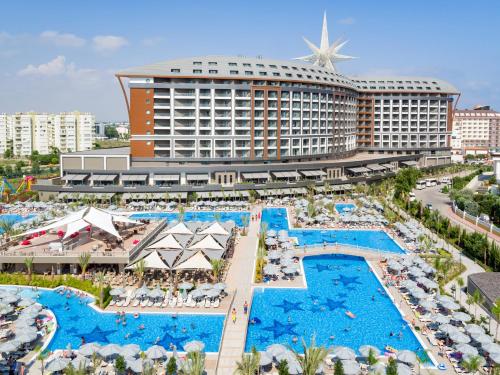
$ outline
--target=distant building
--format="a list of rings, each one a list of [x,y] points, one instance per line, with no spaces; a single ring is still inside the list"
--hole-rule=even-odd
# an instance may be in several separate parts
[[[94,116],[89,113],[73,112],[54,114],[27,112],[29,113],[0,114],[0,154],[4,154],[10,148],[15,156],[27,156],[31,155],[33,151],[37,151],[41,154],[49,154],[51,147],[56,147],[62,152],[82,151],[91,150],[93,144],[94,134]]]
[[[456,110],[453,121],[452,136],[451,144],[453,153],[461,155],[474,154],[487,154],[489,149],[500,147],[500,113],[490,109],[490,106],[475,107],[474,109]]]

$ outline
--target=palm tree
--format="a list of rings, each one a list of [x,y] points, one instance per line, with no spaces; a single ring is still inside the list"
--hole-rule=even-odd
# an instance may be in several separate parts
[[[183,221],[185,213],[185,209],[184,206],[183,206],[179,204],[179,209],[178,207],[179,213],[179,220],[180,222]]]
[[[256,348],[253,346],[250,354],[243,353],[241,360],[236,363],[236,368],[235,373],[239,375],[255,375],[259,369],[260,355]]]
[[[221,274],[223,270],[225,265],[225,261],[222,259],[211,259],[210,261],[212,268],[212,275],[215,282],[218,282]]]
[[[102,309],[104,302],[104,284],[105,280],[104,273],[102,272],[98,272],[96,275],[96,280],[98,284],[99,292],[99,305]]]
[[[484,298],[483,296],[477,288],[473,293],[472,298],[475,305],[474,310],[474,317],[476,317],[477,310],[477,306],[482,304],[484,302]]]
[[[221,220],[221,213],[219,212],[215,212],[214,214],[214,218],[216,222],[220,222]]]
[[[36,349],[35,347],[35,351],[39,351],[39,353],[37,356],[37,360],[41,362],[41,375],[44,375],[45,365],[44,360],[48,357],[48,353],[45,351],[41,351],[41,347],[39,345]]]
[[[81,253],[79,257],[79,265],[81,269],[81,277],[84,278],[87,269],[91,259],[91,254],[89,253]]]
[[[461,292],[464,285],[464,281],[462,277],[458,276],[456,279],[457,287],[458,285],[459,295],[459,302],[461,305]]]
[[[28,276],[28,284],[30,284],[31,283],[33,267],[34,261],[34,257],[32,256],[30,257],[26,257],[24,260],[24,262]]]
[[[312,336],[311,341],[311,345],[308,347],[304,339],[302,339],[303,354],[300,354],[294,351],[296,357],[301,366],[304,375],[315,375],[321,364],[323,363],[330,351],[323,346],[316,346],[315,338],[316,337]]]
[[[139,281],[139,286],[142,286],[143,282],[143,278],[146,270],[146,264],[144,259],[142,259],[135,263],[133,270],[136,276],[138,277]]]
[[[497,321],[496,328],[495,338],[498,338],[498,334],[500,322],[500,298],[498,298],[495,302],[491,309],[491,312]]]
[[[8,239],[12,234],[14,230],[14,222],[10,220],[0,220],[0,231],[6,236],[6,240],[8,240]]]
[[[205,353],[198,351],[189,352],[186,356],[186,359],[180,371],[181,375],[201,375],[204,373],[205,365]]]
[[[242,215],[241,218],[242,224],[243,226],[242,235],[246,235],[247,230],[249,221],[249,219],[248,215]]]
[[[462,362],[462,366],[469,372],[474,374],[477,372],[481,365],[481,357],[477,356],[469,356],[467,360],[463,360]]]

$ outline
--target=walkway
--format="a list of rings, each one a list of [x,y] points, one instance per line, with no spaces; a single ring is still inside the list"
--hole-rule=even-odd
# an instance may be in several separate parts
[[[259,226],[260,220],[258,221],[250,222],[249,229],[247,236],[242,236],[235,250],[226,279],[226,282],[231,289],[235,289],[236,294],[231,309],[234,307],[237,312],[237,318],[234,324],[231,320],[231,315],[229,314],[221,342],[217,375],[233,375],[237,361],[240,361],[244,349],[247,329],[248,317],[243,312],[243,305],[246,300],[249,305],[249,312],[252,298],[252,287],[253,275],[258,239]],[[261,207],[255,207],[251,214],[254,215],[261,212]]]

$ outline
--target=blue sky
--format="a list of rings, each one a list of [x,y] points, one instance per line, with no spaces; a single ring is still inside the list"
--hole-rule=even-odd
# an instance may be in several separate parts
[[[500,111],[500,2],[493,0],[466,1],[462,0],[378,1],[361,0],[341,1],[272,1],[268,0],[238,1],[190,1],[117,0],[53,1],[26,0],[3,2],[0,29],[0,112],[81,110],[94,112],[98,120],[126,120],[125,104],[113,73],[124,68],[176,58],[212,54],[258,56],[287,59],[308,54],[302,35],[319,45],[323,12],[327,11],[330,41],[340,37],[350,40],[341,52],[359,58],[339,65],[339,70],[346,75],[410,75],[429,76],[448,80],[462,92],[459,108],[470,107],[476,104],[488,104]]]

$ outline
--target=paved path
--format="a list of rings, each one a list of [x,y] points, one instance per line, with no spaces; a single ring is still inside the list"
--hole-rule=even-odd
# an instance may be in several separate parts
[[[236,289],[236,293],[231,310],[234,306],[237,312],[236,324],[232,322],[231,315],[229,315],[221,343],[220,356],[217,375],[233,375],[235,368],[236,362],[241,360],[241,356],[244,350],[248,316],[243,314],[243,305],[246,300],[249,305],[249,312],[252,298],[252,286],[254,263],[256,256],[260,220],[254,222],[250,222],[248,234],[242,237],[235,250],[227,277],[226,282],[230,288]],[[261,211],[261,207],[255,207],[251,214],[256,214]]]

